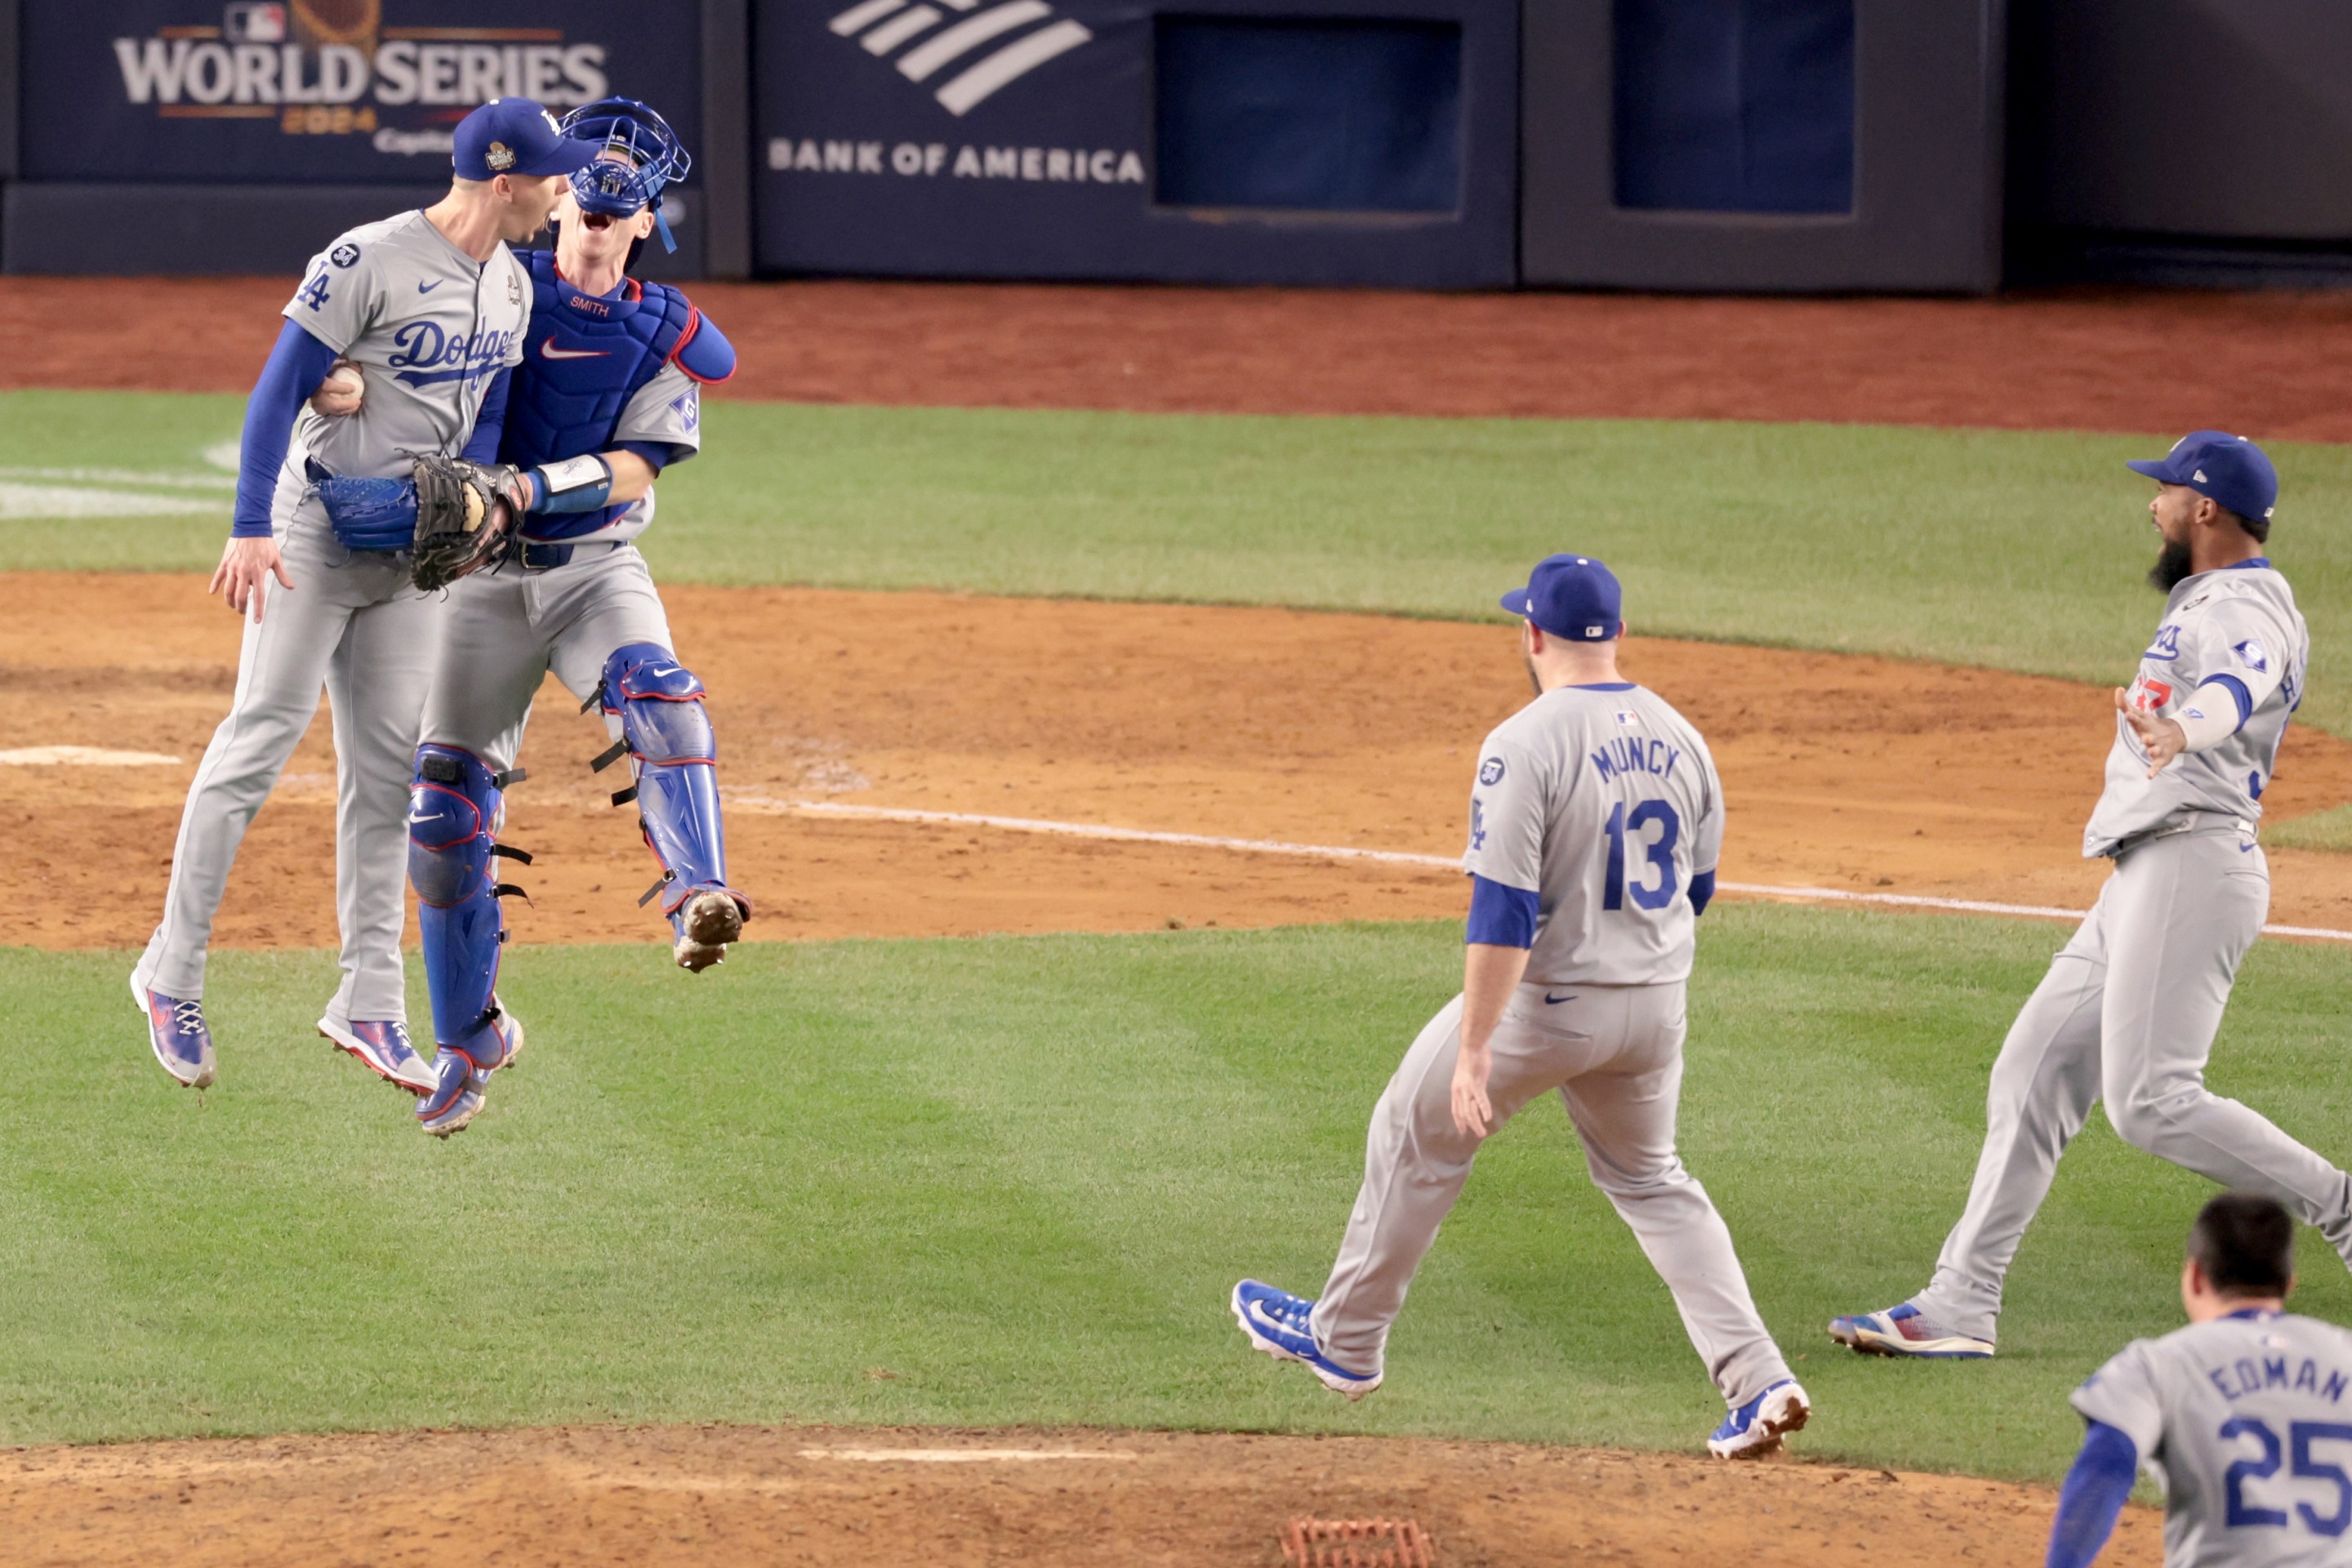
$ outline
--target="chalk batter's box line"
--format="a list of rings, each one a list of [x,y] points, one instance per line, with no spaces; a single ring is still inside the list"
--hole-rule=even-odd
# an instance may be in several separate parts
[[[1309,858],[1347,859],[1459,871],[1459,858],[1363,848],[1150,830],[990,815],[862,805],[820,801],[778,801],[730,797],[730,810],[792,812],[921,825],[971,826],[1109,841],[1146,843]],[[1798,901],[1841,902],[2073,921],[2083,920],[2088,910],[1927,896],[1719,881],[1719,890],[1748,896]],[[2352,931],[2266,923],[2264,934],[2352,942]]]

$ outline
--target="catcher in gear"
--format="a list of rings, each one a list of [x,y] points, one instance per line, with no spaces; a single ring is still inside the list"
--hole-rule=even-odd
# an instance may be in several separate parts
[[[527,853],[499,842],[504,790],[524,775],[515,764],[532,698],[550,669],[589,708],[601,709],[614,744],[591,764],[600,771],[626,759],[634,777],[613,796],[616,807],[634,805],[660,874],[643,897],[670,921],[676,963],[693,973],[719,963],[751,912],[750,901],[729,885],[715,776],[716,745],[700,680],[677,659],[663,605],[634,540],[654,520],[656,476],[699,449],[699,387],[733,374],[734,351],[679,290],[626,276],[646,238],[662,230],[660,191],[687,172],[688,155],[662,118],[642,103],[615,98],[576,109],[561,122],[566,134],[595,143],[597,158],[573,175],[557,211],[558,246],[521,258],[532,287],[530,339],[513,377],[497,468],[451,471],[448,605],[412,783],[410,857],[439,1049],[436,1084],[417,1104],[424,1131],[446,1137],[478,1113],[491,1072],[511,1061],[522,1033],[495,992],[505,932],[499,899],[520,889],[499,879],[498,859],[528,864]],[[421,521],[446,478],[419,469],[417,557],[422,580],[429,535]],[[321,395],[320,413],[347,413],[360,399]],[[514,526],[502,533],[495,497],[510,502]]]

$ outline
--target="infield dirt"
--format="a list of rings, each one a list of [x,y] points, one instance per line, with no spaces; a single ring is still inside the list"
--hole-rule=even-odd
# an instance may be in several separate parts
[[[751,939],[968,934],[1458,916],[1465,895],[1453,869],[821,816],[795,803],[950,812],[1425,854],[1459,855],[1478,740],[1528,698],[1510,627],[1301,612],[824,591],[675,587],[665,590],[682,656],[711,689],[734,874],[757,908]],[[1897,661],[1633,638],[1626,672],[1669,697],[1707,734],[1723,773],[1731,826],[1721,875],[1729,880],[2087,908],[2105,867],[2079,855],[2112,721],[2105,691],[2074,683]],[[180,756],[179,765],[16,767],[1,819],[17,850],[0,864],[0,942],[114,948],[142,943],[161,905],[182,798],[233,683],[239,623],[186,576],[0,575],[0,607],[16,631],[5,742],[122,747]],[[658,869],[587,762],[607,745],[603,724],[551,683],[538,704],[504,837],[531,853],[531,906],[509,906],[518,942],[661,941],[662,924],[635,903]],[[246,841],[215,933],[223,946],[332,946],[333,759],[323,712]],[[2275,921],[2352,930],[2352,857],[2273,852]],[[2352,744],[2300,726],[2291,731],[2269,804],[2287,816],[2352,799]]]

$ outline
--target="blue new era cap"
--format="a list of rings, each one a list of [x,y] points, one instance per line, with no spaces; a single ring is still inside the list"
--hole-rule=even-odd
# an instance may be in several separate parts
[[[2215,430],[2200,430],[2184,437],[2162,460],[2129,460],[2128,468],[2161,482],[2188,486],[2242,517],[2266,520],[2272,517],[2279,485],[2274,467],[2262,450],[2247,438]]]
[[[1527,587],[1507,592],[1499,602],[1505,610],[1530,620],[1548,634],[1570,640],[1595,642],[1614,639],[1622,630],[1622,591],[1618,580],[1599,559],[1570,553],[1550,555],[1533,569]]]
[[[502,98],[487,102],[466,116],[454,132],[453,165],[458,178],[486,182],[499,174],[523,176],[567,175],[594,160],[601,144],[565,136],[551,113],[538,102],[523,98]]]

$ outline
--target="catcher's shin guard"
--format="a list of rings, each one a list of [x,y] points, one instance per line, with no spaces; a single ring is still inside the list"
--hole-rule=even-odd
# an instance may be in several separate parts
[[[502,785],[520,774],[495,774],[471,752],[429,742],[418,749],[411,794],[409,876],[419,900],[419,922],[436,1039],[442,1051],[457,1051],[484,1071],[500,1066],[507,1055],[492,994],[504,936],[499,898],[519,889],[499,882],[491,867],[496,856],[527,862],[528,857],[493,842],[502,814]]]
[[[673,921],[679,963],[696,971],[719,960],[725,944],[735,940],[751,911],[750,902],[727,885],[724,843],[715,773],[716,747],[701,682],[660,646],[639,642],[614,650],[603,669],[600,695],[608,724],[618,726],[619,741],[595,763],[600,769],[625,753],[632,761],[636,782],[615,795],[615,805],[636,801],[646,841],[664,868],[664,877],[646,895],[646,901],[660,897],[662,912]]]

